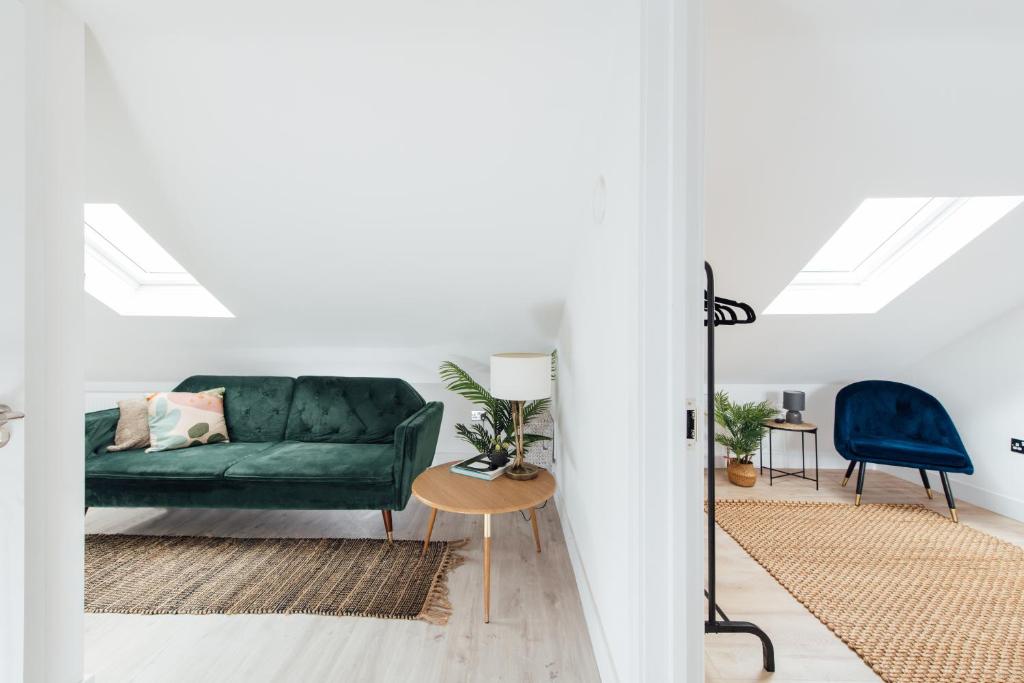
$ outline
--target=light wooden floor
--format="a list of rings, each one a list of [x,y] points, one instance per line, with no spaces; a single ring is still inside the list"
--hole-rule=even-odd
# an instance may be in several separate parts
[[[861,659],[803,607],[725,533],[720,528],[716,535],[718,603],[731,619],[754,622],[769,634],[775,644],[777,672],[769,675],[762,670],[760,642],[749,635],[705,635],[705,680],[720,683],[734,683],[770,680],[774,683],[807,682],[855,682],[880,680]],[[793,478],[777,479],[770,488],[766,477],[747,490],[728,483],[724,470],[718,470],[716,493],[719,499],[774,499],[853,502],[855,478],[844,489],[840,485],[844,472],[840,470],[821,470],[821,490],[816,492],[813,483]],[[920,483],[914,484],[882,472],[868,471],[862,503],[895,502],[918,502],[946,515],[947,510],[938,477],[931,476],[936,498],[929,502]],[[1024,524],[958,500],[959,521],[1024,547]]]
[[[598,674],[555,504],[552,500],[539,514],[543,554],[535,554],[530,524],[517,513],[493,516],[491,624],[482,624],[482,518],[439,513],[433,535],[435,540],[469,538],[465,564],[449,575],[450,598],[456,610],[445,628],[418,621],[296,615],[259,615],[155,616],[87,614],[85,618],[86,673],[95,674],[97,682],[228,682],[411,681],[598,681]],[[87,533],[122,533],[284,537],[384,537],[380,512],[349,512],[127,509],[92,509],[86,517]],[[400,539],[423,538],[428,510],[414,498],[404,512],[394,514],[395,537]]]

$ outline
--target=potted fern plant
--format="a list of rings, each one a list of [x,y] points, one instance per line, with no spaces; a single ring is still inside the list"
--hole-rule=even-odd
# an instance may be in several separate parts
[[[715,394],[715,421],[726,431],[715,435],[715,441],[727,448],[727,470],[729,481],[737,486],[752,487],[756,482],[756,472],[752,463],[754,452],[759,448],[765,429],[763,422],[775,416],[779,411],[768,401],[744,403],[733,403],[726,392],[720,391]]]
[[[482,422],[468,426],[462,423],[456,424],[455,428],[458,438],[473,446],[478,453],[491,455],[491,461],[500,464],[508,460],[510,451],[514,450],[515,432],[513,424],[512,405],[510,401],[495,398],[466,371],[453,362],[446,361],[441,364],[439,371],[446,388],[462,396],[483,409]],[[550,406],[550,398],[527,402],[523,408],[523,420],[525,425],[548,410]],[[547,441],[551,438],[543,434],[525,433],[523,437],[524,448],[528,450],[529,446],[540,441]],[[552,379],[556,378],[556,356],[552,353]]]

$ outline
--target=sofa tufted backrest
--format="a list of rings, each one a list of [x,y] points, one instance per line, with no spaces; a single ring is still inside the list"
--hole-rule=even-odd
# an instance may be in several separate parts
[[[225,387],[225,416],[230,440],[240,442],[270,442],[283,440],[292,401],[295,379],[288,377],[195,375],[187,378],[176,387],[174,391],[196,392],[219,387]]]
[[[395,428],[403,421],[425,405],[424,399],[404,380],[389,378],[364,378],[304,376],[297,379],[286,434],[287,440],[339,443],[387,443],[393,440]]]

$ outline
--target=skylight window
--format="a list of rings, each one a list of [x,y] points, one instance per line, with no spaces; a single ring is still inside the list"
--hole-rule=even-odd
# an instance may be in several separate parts
[[[234,317],[232,313],[201,285],[165,250],[117,204],[84,204],[85,266],[85,291],[122,316]]]
[[[977,237],[1024,201],[1022,196],[977,197],[869,198],[864,201],[766,309],[764,314],[864,314],[877,312]]]

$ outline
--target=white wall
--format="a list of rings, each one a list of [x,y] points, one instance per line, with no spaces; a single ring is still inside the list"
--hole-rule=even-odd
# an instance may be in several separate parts
[[[25,335],[25,471],[24,680],[28,683],[77,683],[82,680],[84,615],[83,428],[82,309],[84,86],[83,23],[52,0],[25,1],[26,72]]]
[[[637,465],[638,419],[634,398],[638,395],[637,356],[636,228],[614,203],[629,207],[631,185],[619,176],[610,193],[608,222],[582,245],[582,259],[569,298],[559,337],[559,379],[557,383],[556,434],[560,444],[559,503],[564,525],[570,530],[570,549],[578,556],[577,579],[585,605],[590,606],[588,623],[604,681],[625,681],[634,664],[631,646],[634,627],[627,583],[631,574],[628,542],[632,539],[628,505],[631,469]],[[620,169],[632,173],[626,165]]]
[[[175,378],[188,358],[193,366],[216,361],[218,348],[249,355],[275,348],[440,349],[446,355],[467,353],[483,361],[495,350],[551,348],[557,331],[577,230],[582,225],[581,196],[590,196],[581,168],[580,122],[587,114],[581,94],[591,65],[584,59],[590,8],[585,0],[464,3],[456,1],[308,2],[298,9],[281,4],[226,0],[146,4],[144,12],[103,0],[66,0],[80,11],[90,29],[87,45],[88,200],[119,203],[190,272],[237,316],[233,319],[120,317],[91,300],[87,306],[88,378],[97,382]]]
[[[1024,57],[1024,4],[1018,0],[908,0],[716,0],[708,2],[707,137],[707,251],[721,295],[747,301],[760,313],[866,197],[1017,195],[1024,191],[1024,134],[1024,89],[1005,86],[1017,80]],[[1024,207],[1020,207],[875,315],[763,316],[754,325],[722,331],[717,347],[721,382],[835,382],[887,375],[950,343],[1003,312],[1024,303],[1024,270],[1019,263],[1024,246]],[[983,297],[971,283],[985,283]]]
[[[634,580],[629,555],[634,540],[629,507],[632,469],[638,458],[639,431],[636,398],[639,393],[638,330],[640,143],[640,11],[630,4],[608,0],[596,6],[599,55],[594,67],[593,114],[586,131],[593,145],[589,166],[595,205],[604,205],[602,221],[597,207],[580,243],[558,338],[559,372],[555,421],[561,456],[558,474],[560,486],[558,501],[575,566],[577,579],[602,677],[607,683],[629,680],[636,664],[634,606],[630,602],[629,581]],[[603,181],[606,194],[598,188]]]
[[[805,391],[807,410],[803,411],[804,420],[818,425],[819,453],[819,469],[844,469],[849,463],[836,452],[833,442],[835,396],[843,385],[839,384],[719,384],[716,389],[726,391],[732,401],[744,403],[768,400],[782,411],[782,390]],[[800,438],[798,434],[775,431],[772,440],[772,457],[775,467],[792,468],[800,466]],[[805,437],[806,447],[806,461],[808,468],[813,467],[814,457],[814,437],[809,435]],[[764,441],[764,465],[768,466],[769,458],[767,436]],[[719,467],[724,467],[724,448],[718,445]],[[728,333],[734,328],[724,328],[723,335]],[[755,456],[754,463],[760,463],[759,457]]]
[[[441,386],[436,368],[443,359],[458,362],[486,386],[488,354],[515,349],[551,350],[570,273],[563,254],[580,222],[580,196],[589,191],[580,178],[578,152],[583,32],[579,31],[581,0],[557,6],[538,2],[514,6],[442,4],[425,13],[415,2],[389,9],[322,2],[302,13],[269,11],[241,2],[236,10],[182,2],[161,22],[159,7],[143,13],[108,12],[93,0],[72,0],[89,21],[86,48],[89,201],[119,202],[237,315],[236,319],[120,317],[88,296],[86,300],[87,400],[90,409],[109,407],[120,397],[169,388],[190,374],[362,375],[403,377],[428,399],[446,403],[437,459],[465,456],[473,450],[454,436],[453,424],[468,421],[473,406]],[[198,118],[184,93],[195,87],[207,105]],[[510,263],[519,263],[526,278],[505,277]],[[228,50],[217,33],[235,36]],[[255,128],[223,147],[251,123]]]
[[[955,423],[975,466],[974,475],[950,474],[951,486],[956,497],[1024,522],[1024,455],[1011,452],[1009,446],[1011,437],[1024,438],[1024,366],[1021,341],[1024,337],[1024,307],[1018,308],[895,374],[890,378],[916,386],[934,395],[946,408]],[[916,471],[899,468],[884,469],[916,483],[920,480]]]
[[[25,217],[25,12],[21,2],[0,2],[0,89],[4,103],[0,111],[0,289],[4,294],[3,323],[0,327],[0,401],[21,410],[24,406],[24,325],[25,271],[24,267]],[[24,497],[24,429],[22,424],[11,422],[12,439],[0,452],[0,681],[13,683],[21,678],[23,653]]]

